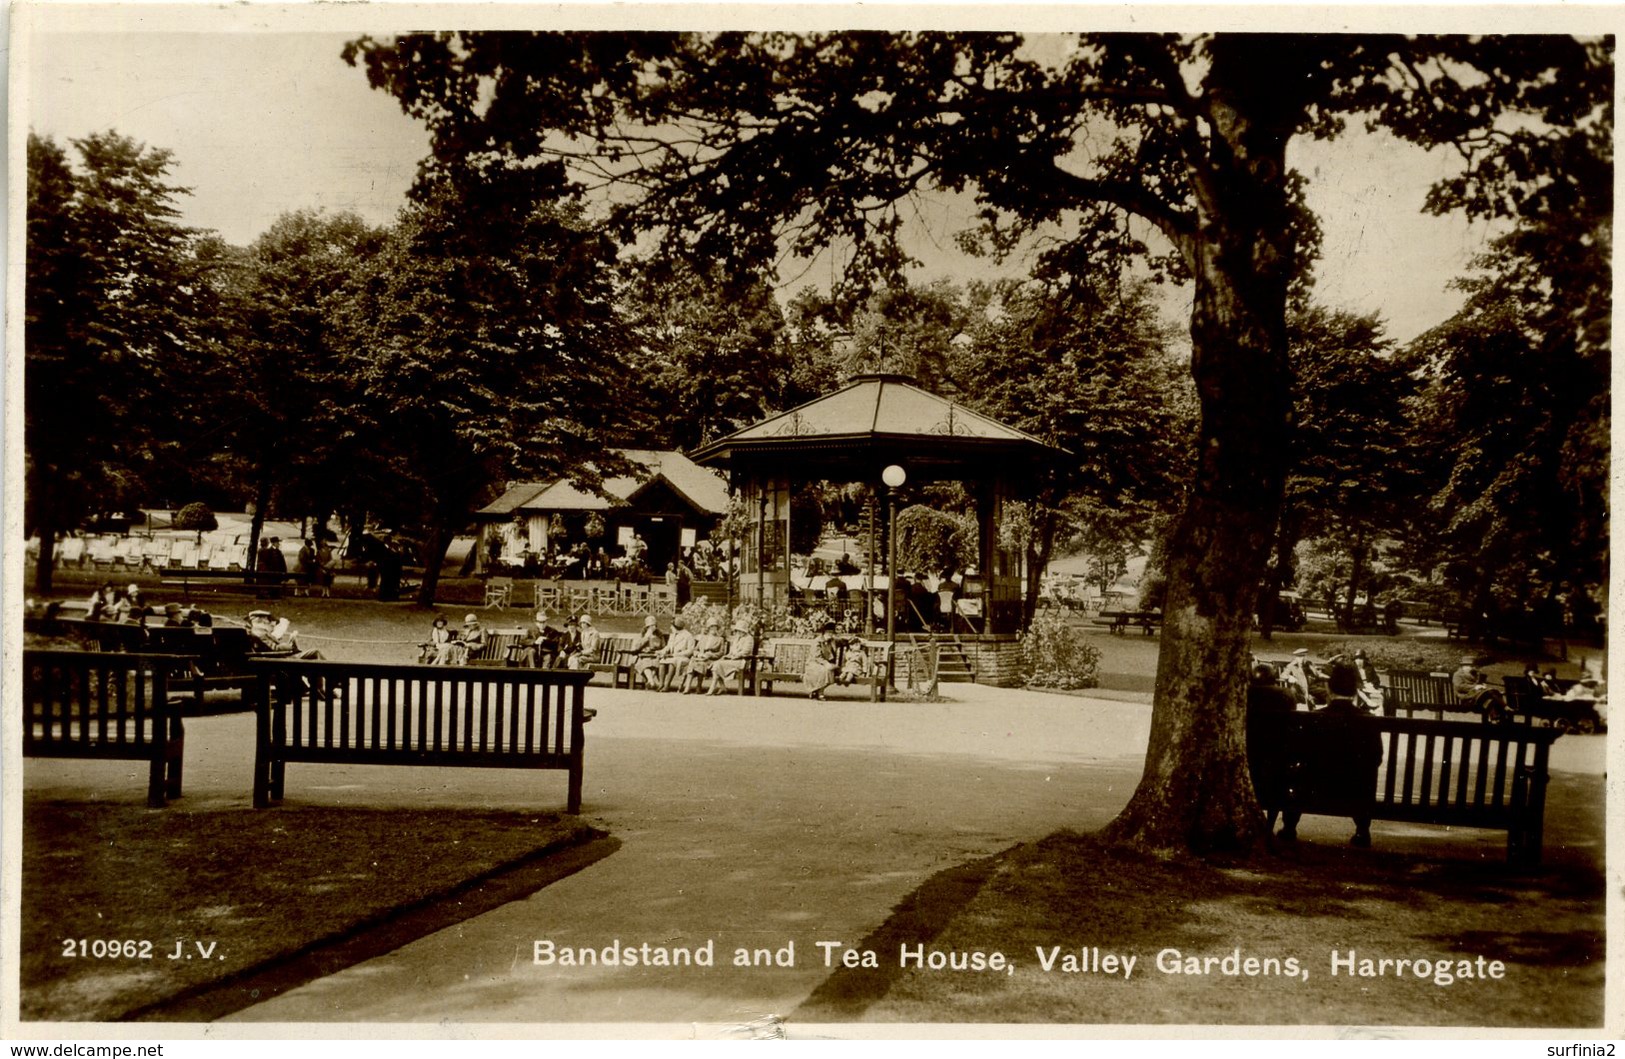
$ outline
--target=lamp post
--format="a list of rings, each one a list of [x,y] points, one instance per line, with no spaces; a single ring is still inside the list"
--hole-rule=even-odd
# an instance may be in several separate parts
[[[888,579],[886,613],[887,653],[887,670],[886,679],[889,684],[893,670],[895,653],[896,565],[896,542],[895,519],[896,512],[895,491],[905,483],[907,476],[904,468],[896,464],[890,464],[882,472],[881,478],[887,489],[887,575]]]

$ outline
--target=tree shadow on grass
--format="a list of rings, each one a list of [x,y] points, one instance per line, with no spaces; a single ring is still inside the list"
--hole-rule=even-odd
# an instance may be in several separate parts
[[[1603,878],[1597,866],[1572,860],[1532,871],[1517,871],[1496,860],[1431,859],[1404,852],[1297,843],[1248,861],[1163,859],[1103,845],[1092,836],[1062,832],[934,877],[863,943],[880,954],[880,969],[836,971],[792,1015],[799,1021],[1018,1022],[1143,1024],[1595,1026],[1603,1019]],[[898,966],[899,943],[948,950],[1002,952],[1016,965],[1009,974],[935,972]],[[1371,977],[1332,973],[1333,955],[1449,962],[1452,981],[1395,970]],[[1044,971],[1037,954],[1113,953],[1137,960],[1130,975]],[[1250,957],[1275,960],[1257,974],[1232,971]],[[1463,979],[1459,962],[1487,958]],[[1483,971],[1495,959],[1505,964],[1502,978]]]

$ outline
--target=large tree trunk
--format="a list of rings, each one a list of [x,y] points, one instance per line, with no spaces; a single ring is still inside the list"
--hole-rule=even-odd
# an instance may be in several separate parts
[[[35,527],[40,543],[37,560],[34,581],[36,595],[45,599],[51,594],[53,582],[55,541],[56,528],[40,521]]]
[[[1034,520],[1032,537],[1027,544],[1027,583],[1025,587],[1021,625],[1022,630],[1029,629],[1035,616],[1042,585],[1042,575],[1052,555],[1056,528],[1055,510],[1052,502],[1055,498],[1046,492],[1033,502],[1038,517]]]
[[[1189,502],[1174,532],[1167,565],[1168,586],[1146,769],[1129,805],[1103,832],[1108,839],[1145,849],[1189,852],[1250,849],[1265,829],[1248,772],[1245,741],[1245,692],[1250,665],[1250,615],[1267,561],[1280,510],[1290,434],[1291,390],[1285,331],[1286,286],[1294,262],[1285,163],[1285,142],[1302,115],[1291,99],[1291,75],[1266,37],[1216,42],[1209,79],[1215,137],[1199,228],[1187,249],[1196,287],[1192,315],[1192,369],[1201,405],[1197,472]]]
[[[454,535],[451,522],[443,516],[437,519],[425,544],[424,563],[424,572],[417,599],[418,603],[425,606],[434,606],[440,572]]]

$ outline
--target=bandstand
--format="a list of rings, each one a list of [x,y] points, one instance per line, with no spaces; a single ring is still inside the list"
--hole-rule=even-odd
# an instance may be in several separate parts
[[[697,463],[725,470],[753,525],[740,544],[739,589],[742,599],[770,606],[789,603],[792,591],[789,547],[792,493],[801,482],[820,481],[869,484],[888,521],[884,539],[894,543],[888,520],[900,491],[928,482],[959,482],[973,500],[980,550],[975,573],[965,578],[963,591],[977,620],[952,637],[975,655],[977,680],[999,684],[1021,625],[1023,587],[1020,550],[1000,547],[999,527],[1007,502],[1033,496],[1047,466],[1068,453],[1015,428],[923,389],[910,376],[877,373],[854,376],[842,388],[707,444],[689,454]]]

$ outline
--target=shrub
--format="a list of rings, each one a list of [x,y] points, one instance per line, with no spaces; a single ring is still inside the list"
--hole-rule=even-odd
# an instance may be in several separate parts
[[[1068,624],[1060,614],[1052,611],[1041,611],[1023,637],[1021,648],[1022,664],[1028,686],[1071,690],[1098,687],[1100,654],[1081,628]]]
[[[1364,650],[1373,666],[1382,671],[1398,669],[1409,670],[1450,672],[1459,667],[1462,656],[1474,652],[1459,644],[1378,638],[1348,638],[1327,644],[1320,653],[1323,657],[1330,658],[1339,654],[1352,658],[1356,650]]]
[[[179,509],[174,518],[173,525],[176,530],[211,531],[218,528],[218,522],[211,509],[203,502],[191,502]]]

